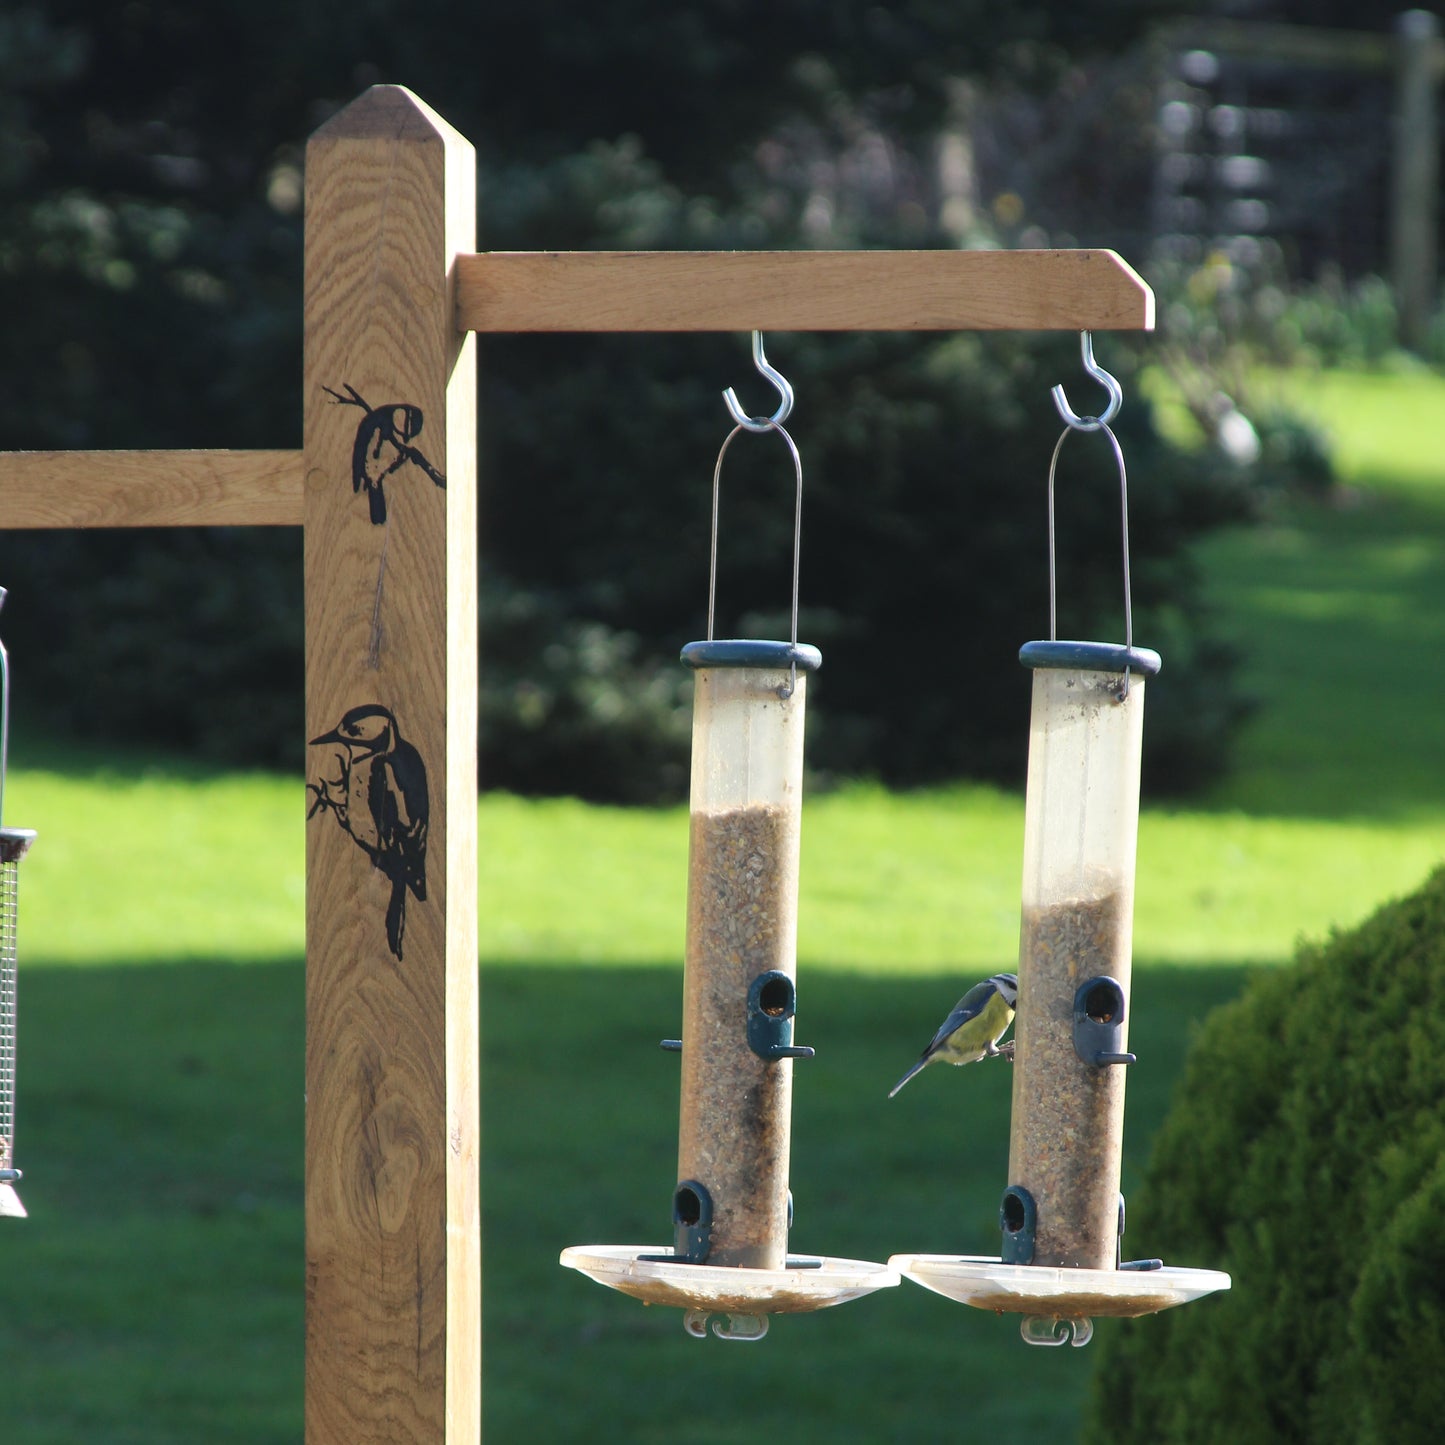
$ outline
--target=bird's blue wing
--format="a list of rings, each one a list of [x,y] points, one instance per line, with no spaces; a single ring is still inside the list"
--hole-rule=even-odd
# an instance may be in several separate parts
[[[942,1024],[924,1053],[925,1058],[936,1052],[957,1029],[980,1013],[995,989],[992,983],[986,981],[975,985],[966,992]]]

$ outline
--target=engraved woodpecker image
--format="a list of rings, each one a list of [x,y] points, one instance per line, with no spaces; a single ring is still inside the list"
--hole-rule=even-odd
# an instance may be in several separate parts
[[[337,403],[359,407],[365,414],[358,425],[352,451],[352,483],[354,493],[367,492],[371,523],[378,525],[386,523],[387,509],[384,481],[407,463],[417,467],[439,488],[445,488],[445,478],[411,442],[422,431],[424,420],[421,408],[411,404],[389,403],[372,409],[353,386],[345,384],[345,394],[323,387]]]
[[[393,885],[385,921],[388,946],[398,960],[402,959],[407,891],[419,901],[426,901],[426,858],[429,806],[426,770],[418,750],[401,737],[393,712],[377,703],[350,708],[334,730],[311,739],[311,746],[333,746],[337,774],[307,785],[313,800],[306,817],[328,812]]]

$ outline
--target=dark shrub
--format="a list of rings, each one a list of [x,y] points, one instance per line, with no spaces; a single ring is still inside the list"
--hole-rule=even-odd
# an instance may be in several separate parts
[[[1384,907],[1359,928],[1302,950],[1295,966],[1258,975],[1240,999],[1211,1016],[1192,1051],[1176,1103],[1157,1141],[1146,1185],[1131,1201],[1131,1231],[1171,1263],[1222,1268],[1234,1275],[1232,1292],[1122,1326],[1105,1340],[1084,1437],[1092,1445],[1119,1442],[1306,1442],[1310,1445],[1435,1441],[1445,1418],[1445,1229],[1445,872],[1442,868],[1415,895]]]

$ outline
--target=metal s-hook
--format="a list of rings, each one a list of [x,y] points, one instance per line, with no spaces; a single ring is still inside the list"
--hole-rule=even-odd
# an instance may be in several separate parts
[[[764,350],[762,332],[754,330],[752,334],[752,353],[755,366],[759,373],[774,385],[780,394],[780,405],[772,417],[750,417],[742,408],[733,388],[729,387],[723,394],[725,404],[734,421],[744,429],[754,432],[763,432],[782,424],[791,413],[794,401],[793,389],[785,377],[767,362]]]
[[[789,644],[789,681],[777,690],[784,702],[793,696],[796,688],[800,651],[797,643],[799,595],[802,490],[803,481],[801,460],[798,447],[782,423],[790,414],[794,404],[794,389],[782,374],[766,362],[761,331],[753,331],[752,336],[753,358],[758,371],[776,386],[781,398],[778,410],[772,417],[749,417],[743,412],[731,387],[723,393],[726,405],[736,424],[723,442],[716,460],[713,481],[707,624],[707,643],[714,642],[718,550],[720,482],[724,459],[731,444],[742,431],[756,433],[776,432],[787,446],[793,462],[795,481],[792,587]]]
[[[1096,363],[1093,353],[1091,334],[1086,330],[1080,333],[1082,361],[1085,371],[1105,388],[1109,397],[1108,403],[1101,415],[1081,417],[1074,412],[1068,403],[1062,384],[1052,387],[1051,395],[1061,419],[1072,429],[1082,431],[1093,431],[1107,426],[1117,414],[1122,404],[1123,397],[1122,388],[1118,380]]]

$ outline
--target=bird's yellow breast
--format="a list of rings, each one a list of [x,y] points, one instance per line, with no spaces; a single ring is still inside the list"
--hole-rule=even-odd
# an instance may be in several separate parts
[[[1001,993],[995,992],[988,1000],[978,1015],[962,1024],[939,1050],[951,1063],[960,1064],[974,1062],[984,1057],[987,1045],[997,1041],[1007,1029],[1014,1016],[1014,1011]]]

